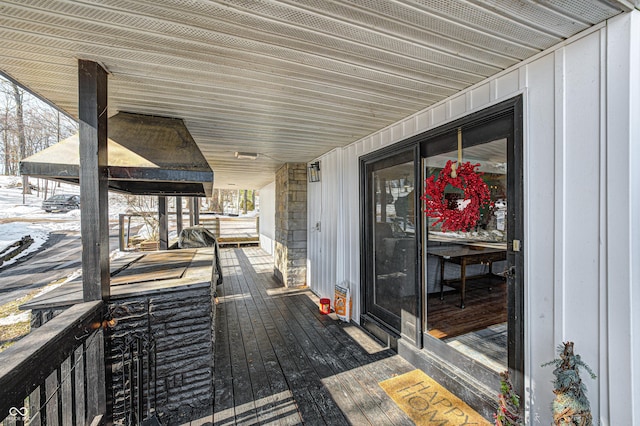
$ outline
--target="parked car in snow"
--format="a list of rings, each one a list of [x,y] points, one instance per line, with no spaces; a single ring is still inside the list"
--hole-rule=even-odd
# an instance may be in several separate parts
[[[72,194],[57,194],[45,200],[42,204],[42,208],[47,212],[65,212],[76,209],[80,208],[80,196]]]

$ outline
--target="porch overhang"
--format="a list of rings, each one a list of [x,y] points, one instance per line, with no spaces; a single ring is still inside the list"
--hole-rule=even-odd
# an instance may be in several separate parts
[[[108,115],[121,111],[182,118],[216,176],[216,188],[261,188],[273,181],[275,172],[285,163],[307,163],[334,149],[344,147],[385,129],[411,136],[412,128],[394,129],[393,124],[437,104],[512,67],[570,39],[638,6],[638,0],[514,1],[506,0],[443,1],[439,0],[309,0],[305,1],[225,0],[194,2],[167,0],[161,2],[124,0],[81,2],[70,0],[25,3],[19,0],[0,0],[1,21],[0,71],[71,116],[78,118],[77,59],[99,62],[109,74]],[[236,158],[235,152],[253,152],[255,160]],[[455,99],[457,104],[476,102],[462,94]],[[484,91],[499,94],[502,88],[485,85]],[[436,113],[450,119],[450,112],[443,107]],[[516,76],[508,84],[519,84]]]
[[[108,160],[108,177],[109,189],[136,195],[158,195],[211,196],[213,184],[213,172],[188,131],[180,119],[136,114],[120,112],[109,119]],[[28,158],[20,163],[20,174],[79,184],[79,142],[78,133]]]

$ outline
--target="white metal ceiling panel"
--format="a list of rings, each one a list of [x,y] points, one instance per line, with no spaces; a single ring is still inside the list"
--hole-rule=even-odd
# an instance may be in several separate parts
[[[259,188],[272,180],[274,171],[284,162],[306,162],[334,148],[346,145],[456,93],[633,6],[629,1],[583,0],[357,0],[0,0],[0,71],[73,115],[77,115],[77,58],[99,61],[109,72],[109,115],[120,111],[182,118],[216,175],[216,186]],[[257,161],[235,159],[234,151],[259,152]]]

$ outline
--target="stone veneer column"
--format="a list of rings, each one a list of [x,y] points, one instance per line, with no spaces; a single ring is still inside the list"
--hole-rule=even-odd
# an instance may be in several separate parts
[[[306,284],[307,240],[307,175],[305,163],[286,163],[276,173],[276,210],[275,233],[274,276],[287,287],[301,286]]]

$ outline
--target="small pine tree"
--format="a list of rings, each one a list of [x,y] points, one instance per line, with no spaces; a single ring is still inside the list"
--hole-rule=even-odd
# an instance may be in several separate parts
[[[579,375],[579,369],[584,368],[590,375],[592,379],[596,378],[595,374],[581,359],[580,355],[574,354],[574,342],[566,342],[558,347],[559,358],[543,365],[543,366],[552,365],[556,367],[553,372],[556,378],[554,382],[554,392],[556,396],[552,404],[554,426],[590,426],[593,424],[589,401],[586,395],[586,388]]]
[[[512,384],[509,378],[509,371],[500,372],[500,383],[501,391],[498,397],[499,399],[499,406],[495,416],[495,426],[522,426],[523,424],[520,415],[520,397],[514,392]]]

